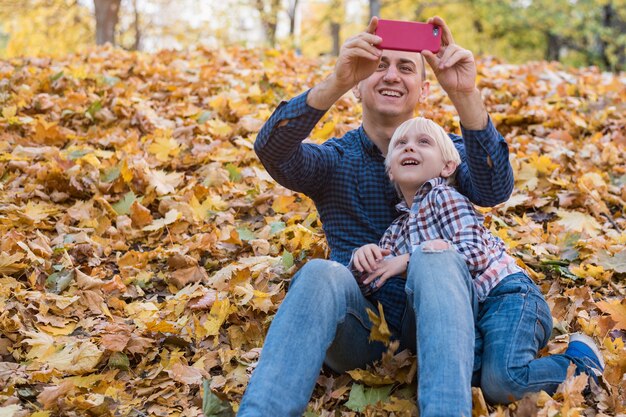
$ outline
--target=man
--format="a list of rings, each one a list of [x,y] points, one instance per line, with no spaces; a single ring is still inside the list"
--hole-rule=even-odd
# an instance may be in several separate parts
[[[386,347],[380,343],[368,341],[371,325],[365,309],[376,310],[375,304],[381,302],[394,338],[399,339],[401,348],[409,348],[418,354],[420,415],[471,415],[471,394],[467,388],[472,381],[460,379],[454,370],[472,361],[475,352],[459,352],[455,345],[456,338],[463,338],[462,346],[473,346],[474,332],[466,330],[474,318],[467,288],[457,282],[439,278],[459,274],[460,263],[449,259],[450,251],[437,251],[412,257],[409,271],[421,274],[416,287],[404,288],[408,280],[398,277],[388,279],[382,288],[365,298],[347,266],[353,249],[378,241],[397,215],[395,205],[400,199],[385,172],[384,159],[393,131],[412,116],[416,106],[427,97],[429,85],[424,76],[423,56],[453,103],[461,120],[463,137],[451,135],[462,158],[457,174],[458,189],[474,203],[483,206],[491,206],[507,200],[513,188],[513,175],[508,159],[508,146],[491,122],[475,85],[476,67],[472,54],[454,43],[450,30],[440,17],[428,20],[442,28],[442,48],[436,55],[427,51],[420,54],[380,50],[374,46],[382,40],[374,34],[378,18],[372,18],[366,31],[347,40],[342,47],[333,74],[307,92],[278,107],[259,133],[255,145],[255,151],[272,177],[287,188],[307,194],[316,204],[331,251],[331,260],[311,260],[297,273],[269,329],[259,363],[250,381],[239,410],[239,416],[301,416],[306,407],[323,363],[338,372],[365,366],[380,358]],[[351,89],[363,105],[363,123],[361,127],[320,145],[302,143],[326,111],[341,97]],[[411,300],[422,284],[439,286],[426,303],[415,305]],[[446,327],[435,328],[427,335],[419,331],[420,323],[436,320],[446,322]],[[475,378],[479,378],[481,343],[477,335],[474,364]],[[550,318],[535,329],[543,334]]]

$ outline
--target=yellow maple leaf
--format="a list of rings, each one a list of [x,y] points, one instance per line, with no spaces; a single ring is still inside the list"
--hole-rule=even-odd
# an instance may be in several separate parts
[[[172,157],[176,157],[180,152],[180,145],[175,139],[171,137],[169,132],[160,131],[160,130],[155,133],[155,138],[153,142],[148,146],[148,151],[156,156],[157,160],[161,162],[166,162]]]
[[[54,337],[44,332],[37,332],[27,331],[23,333],[26,337],[22,342],[31,346],[31,348],[26,356],[29,359],[36,359],[42,361],[54,353],[56,349]]]
[[[89,153],[80,158],[76,161],[83,163],[81,162],[87,163],[91,165],[96,168],[100,168],[101,164],[100,160],[97,157],[94,153]]]
[[[24,269],[28,266],[23,263],[18,263],[24,256],[24,254],[16,253],[11,255],[5,252],[0,252],[0,275],[4,274],[9,275]]]
[[[72,341],[63,347],[63,349],[50,356],[46,361],[48,365],[58,370],[73,374],[81,374],[94,371],[103,353],[95,344],[89,341],[81,343]]]
[[[134,175],[133,171],[132,170],[129,166],[127,160],[124,160],[120,168],[120,173],[123,179],[126,183],[128,183],[133,179]]]
[[[293,210],[292,204],[296,201],[296,196],[282,195],[275,198],[271,208],[277,213],[287,213]]]
[[[141,230],[146,231],[155,231],[160,229],[168,225],[173,223],[182,217],[182,213],[179,212],[175,209],[170,209],[166,214],[164,218],[154,220],[150,225],[146,226]]]
[[[375,312],[368,308],[367,313],[369,318],[372,323],[372,327],[370,333],[370,340],[383,342],[385,345],[389,345],[391,333],[386,322],[384,314],[382,305],[378,302],[378,316]]]
[[[215,336],[219,334],[219,330],[229,315],[233,310],[229,301],[227,297],[222,300],[216,300],[211,309],[211,310],[206,322],[203,325],[207,336]]]
[[[551,160],[549,156],[545,155],[538,156],[534,154],[529,157],[529,164],[537,169],[538,173],[544,175],[549,175],[560,166]]]
[[[150,184],[160,196],[169,194],[175,192],[176,187],[181,183],[184,177],[184,174],[175,172],[170,173],[160,170],[154,170],[150,171],[148,175]]]
[[[37,202],[29,201],[26,205],[20,209],[21,214],[27,219],[31,221],[36,224],[46,219],[50,216],[59,212],[58,208],[52,205],[42,202]]]
[[[518,189],[526,189],[532,191],[537,187],[538,183],[538,171],[536,167],[528,163],[523,163],[515,176],[516,181]]]
[[[233,129],[230,124],[226,123],[221,120],[217,119],[213,119],[206,122],[209,131],[215,138],[220,139],[229,139],[233,133]]]
[[[621,300],[621,302],[616,302],[600,301],[595,303],[599,309],[605,313],[610,314],[611,318],[617,323],[615,328],[619,329],[626,330],[626,300]]]
[[[589,236],[594,237],[598,235],[601,229],[601,225],[591,216],[584,213],[559,209],[556,214],[561,218],[556,223],[564,227],[569,231],[585,233]]]
[[[569,267],[570,271],[578,276],[583,277],[591,277],[605,282],[609,281],[612,275],[611,271],[606,271],[602,266],[598,266],[590,264],[584,264],[582,265],[570,265]]]
[[[322,125],[318,128],[314,129],[311,134],[311,137],[318,141],[324,141],[334,136],[336,122],[332,120],[328,120]]]
[[[11,118],[15,116],[17,112],[17,106],[16,106],[12,105],[14,106],[7,106],[2,109],[2,116],[7,119]]]
[[[189,204],[193,212],[193,216],[195,221],[202,221],[207,220],[210,216],[210,211],[222,211],[228,206],[226,202],[224,202],[220,196],[215,196],[211,195],[207,196],[201,204],[194,194],[190,200]]]

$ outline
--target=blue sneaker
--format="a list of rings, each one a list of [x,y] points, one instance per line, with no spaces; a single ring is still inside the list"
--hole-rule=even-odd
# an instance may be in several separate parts
[[[604,372],[605,364],[602,355],[593,339],[586,335],[579,333],[575,333],[570,336],[568,347],[564,353],[574,359],[577,366],[577,374],[582,371],[589,375],[597,384],[598,378]]]

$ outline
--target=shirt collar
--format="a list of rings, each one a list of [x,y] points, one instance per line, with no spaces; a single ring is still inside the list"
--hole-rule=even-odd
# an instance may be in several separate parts
[[[443,177],[436,177],[429,180],[422,185],[417,191],[412,204],[412,209],[419,205],[425,196],[435,187],[439,185],[447,183],[447,179]],[[411,211],[404,200],[403,198],[402,201],[395,206],[397,210],[402,213],[407,213]]]
[[[363,125],[361,125],[358,129],[359,138],[365,151],[370,155],[375,156],[379,156],[382,158],[384,158],[379,148],[371,141],[367,135],[364,130]]]

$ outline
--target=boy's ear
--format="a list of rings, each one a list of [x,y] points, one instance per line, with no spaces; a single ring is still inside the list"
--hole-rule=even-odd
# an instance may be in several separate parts
[[[447,161],[442,169],[440,176],[447,178],[451,176],[455,171],[458,165],[456,162],[452,161]]]

